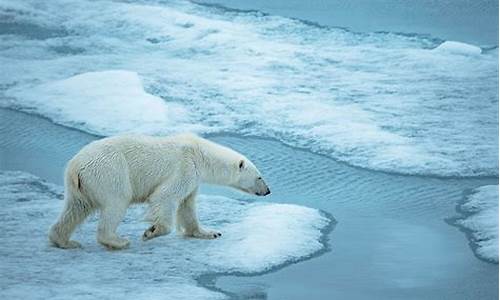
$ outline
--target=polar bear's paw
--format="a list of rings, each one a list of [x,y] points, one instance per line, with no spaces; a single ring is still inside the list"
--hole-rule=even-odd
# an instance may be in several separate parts
[[[194,238],[205,239],[215,239],[220,237],[223,235],[219,232],[215,231],[200,229],[198,231],[194,231],[194,232],[188,235],[189,236]]]
[[[64,242],[52,242],[53,245],[60,248],[65,249],[70,249],[81,248],[81,244],[78,242],[71,240]]]
[[[105,246],[108,250],[119,250],[124,249],[128,247],[130,243],[127,239],[116,237],[117,238],[107,239],[99,239],[99,243],[100,243]]]
[[[157,225],[153,225],[146,230],[145,231],[142,237],[143,241],[146,241],[156,237],[168,234],[171,231],[165,226],[155,224]]]
[[[72,240],[69,240],[64,246],[63,248],[69,249],[80,248],[82,247],[80,243],[76,241]]]
[[[72,240],[68,240],[68,238],[62,238],[58,231],[56,226],[54,226],[50,229],[49,234],[49,240],[50,244],[56,247],[64,249],[68,249],[81,248],[81,244],[77,242]]]

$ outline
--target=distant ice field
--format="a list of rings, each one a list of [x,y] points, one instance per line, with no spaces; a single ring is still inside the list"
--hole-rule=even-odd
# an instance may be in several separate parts
[[[163,134],[187,130],[201,133],[226,132],[275,138],[285,143],[311,150],[360,167],[397,173],[448,176],[490,176],[498,174],[498,49],[484,49],[471,45],[424,36],[387,33],[361,34],[337,28],[322,27],[296,20],[254,12],[237,11],[180,1],[19,1],[0,0],[0,105],[46,116],[55,122],[103,135],[134,131],[152,134]]]
[[[132,240],[129,249],[116,252],[107,251],[95,241],[96,217],[92,217],[75,233],[74,238],[82,243],[83,249],[63,250],[49,246],[47,238],[48,228],[56,219],[62,207],[62,188],[46,182],[28,173],[1,171],[0,176],[0,197],[3,209],[0,213],[0,266],[3,275],[0,279],[0,296],[4,299],[114,299],[114,295],[120,294],[127,295],[127,299],[227,299],[224,294],[208,290],[198,285],[196,278],[205,273],[236,273],[251,274],[267,271],[310,256],[324,249],[323,231],[332,221],[317,210],[298,205],[256,202],[248,203],[225,197],[200,195],[198,203],[201,221],[205,226],[220,229],[224,236],[215,240],[188,239],[172,234],[146,242],[141,241],[142,232],[149,226],[143,222],[144,213],[141,206],[131,207],[119,229],[119,234]]]

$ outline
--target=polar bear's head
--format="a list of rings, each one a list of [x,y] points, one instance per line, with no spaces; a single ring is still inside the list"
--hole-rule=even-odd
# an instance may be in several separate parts
[[[181,137],[186,141],[197,146],[193,148],[187,148],[192,150],[194,160],[194,164],[200,177],[200,181],[206,183],[233,187],[246,193],[261,196],[265,196],[271,193],[267,185],[255,165],[243,155],[229,148],[199,137],[191,135]],[[179,140],[179,136],[175,137]]]
[[[252,162],[245,158],[239,158],[237,166],[237,170],[235,178],[235,183],[233,187],[247,193],[260,196],[265,196],[271,193],[269,188],[263,179],[259,171]]]

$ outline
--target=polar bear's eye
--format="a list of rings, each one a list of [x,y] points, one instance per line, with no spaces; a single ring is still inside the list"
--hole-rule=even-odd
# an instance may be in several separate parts
[[[256,179],[261,180],[262,180],[262,177],[259,177]]]
[[[244,161],[242,159],[239,163],[239,168],[240,170],[243,169],[244,165]]]

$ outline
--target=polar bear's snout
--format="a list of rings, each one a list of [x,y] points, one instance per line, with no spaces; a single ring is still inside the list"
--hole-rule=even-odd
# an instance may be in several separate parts
[[[260,196],[265,196],[271,193],[269,188],[259,171],[253,163],[244,157],[239,160],[238,167],[238,173],[235,177],[238,178],[232,186],[237,189],[249,194]]]
[[[259,196],[265,196],[270,194],[271,193],[269,188],[265,182],[262,178],[263,177],[258,177],[255,185],[256,187],[255,191],[256,190],[255,194]]]

